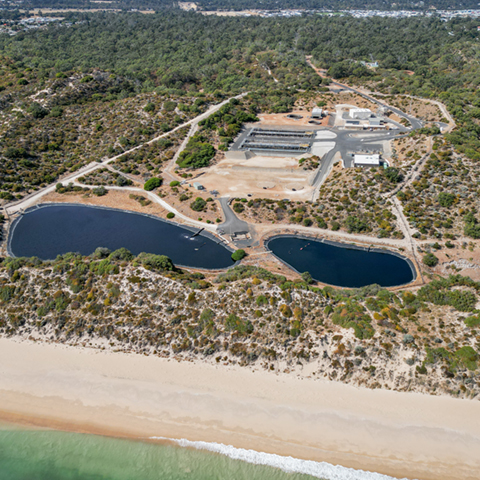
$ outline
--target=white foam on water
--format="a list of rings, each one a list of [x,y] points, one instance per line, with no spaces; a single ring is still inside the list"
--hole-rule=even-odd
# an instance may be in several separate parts
[[[338,465],[334,465],[324,462],[319,462],[260,452],[253,450],[249,450],[213,442],[191,441],[184,439],[175,439],[163,437],[150,437],[150,439],[157,440],[167,440],[173,442],[182,447],[188,447],[200,450],[205,450],[225,455],[233,459],[247,462],[252,464],[268,466],[278,468],[288,473],[300,473],[327,480],[397,480],[392,477],[383,474],[349,468]],[[401,480],[409,480],[405,478]]]

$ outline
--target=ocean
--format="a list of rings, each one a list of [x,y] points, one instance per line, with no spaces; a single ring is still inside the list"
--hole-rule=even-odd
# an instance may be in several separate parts
[[[0,429],[0,480],[310,480],[322,478],[326,480],[386,480],[392,477],[373,473],[360,471],[318,462],[307,461],[235,448],[219,444],[179,440],[168,443],[154,443],[113,438],[94,435],[39,429],[33,430],[4,424]]]

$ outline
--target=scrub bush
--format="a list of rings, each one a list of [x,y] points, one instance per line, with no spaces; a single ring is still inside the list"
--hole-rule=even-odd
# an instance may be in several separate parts
[[[242,259],[246,256],[246,252],[242,249],[239,249],[234,252],[233,252],[232,256],[231,256],[234,261],[238,261]]]
[[[151,191],[158,187],[162,185],[163,180],[162,178],[154,177],[152,178],[150,178],[144,185],[144,190],[147,191]]]

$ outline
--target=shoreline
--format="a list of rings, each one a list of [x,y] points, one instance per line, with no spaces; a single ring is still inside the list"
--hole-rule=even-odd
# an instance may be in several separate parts
[[[11,423],[148,441],[153,437],[211,442],[307,460],[322,461],[347,467],[402,477],[421,479],[476,479],[480,470],[480,402],[447,397],[358,388],[340,383],[252,371],[239,367],[226,367],[196,362],[179,362],[158,357],[100,351],[84,348],[0,338],[0,417]]]

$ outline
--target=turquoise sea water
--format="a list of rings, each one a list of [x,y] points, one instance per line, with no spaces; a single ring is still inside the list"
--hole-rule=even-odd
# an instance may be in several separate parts
[[[185,480],[310,480],[318,477],[297,473],[287,473],[277,468],[253,464],[233,459],[221,454],[169,445],[163,445],[90,435],[47,430],[30,430],[3,425],[0,429],[0,480]]]

